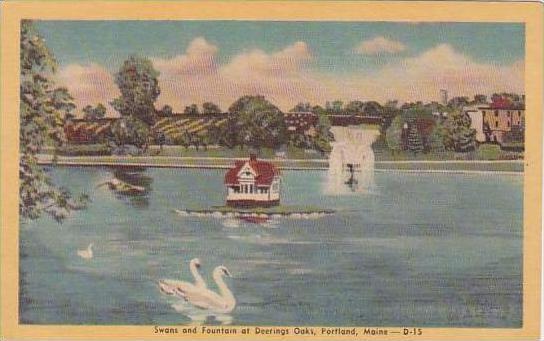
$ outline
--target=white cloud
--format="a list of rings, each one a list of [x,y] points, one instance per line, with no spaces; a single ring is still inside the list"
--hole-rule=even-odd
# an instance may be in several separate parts
[[[389,39],[382,36],[378,36],[369,40],[364,41],[354,48],[355,52],[362,54],[369,55],[392,54],[396,54],[402,52],[406,50],[406,46],[402,42]]]
[[[305,42],[296,42],[272,53],[256,49],[240,53],[222,65],[217,62],[218,47],[199,37],[189,45],[184,54],[168,59],[153,58],[154,66],[160,71],[159,82],[161,93],[156,107],[169,104],[177,111],[182,111],[185,106],[194,103],[200,104],[206,101],[216,102],[224,110],[241,95],[262,94],[284,110],[290,110],[297,102],[304,101],[322,105],[325,101],[337,99],[347,101],[355,99],[384,101],[390,99],[402,101],[426,101],[439,99],[439,89],[448,89],[451,96],[462,95],[470,96],[476,93],[488,94],[499,91],[524,92],[524,62],[520,60],[510,65],[501,65],[476,61],[456,51],[448,44],[438,45],[417,55],[384,66],[372,72],[353,72],[350,76],[320,73],[310,68],[314,60],[312,52]],[[85,66],[73,64],[62,69],[59,77],[70,90],[80,107],[86,104],[107,103],[119,94],[112,75],[103,68],[95,64]]]
[[[104,104],[107,109],[107,116],[118,116],[117,112],[108,103],[120,94],[118,89],[114,82],[113,76],[106,69],[95,63],[87,65],[73,64],[68,65],[60,70],[56,80],[59,85],[67,87],[73,97],[78,110],[81,111],[86,105],[90,105],[94,106],[100,103]]]

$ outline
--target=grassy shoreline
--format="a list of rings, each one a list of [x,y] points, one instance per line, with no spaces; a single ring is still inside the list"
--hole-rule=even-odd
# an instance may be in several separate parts
[[[237,158],[213,157],[176,157],[154,156],[59,156],[55,165],[68,166],[144,167],[171,168],[211,168],[226,169],[231,167]],[[443,172],[497,172],[524,173],[524,160],[400,160],[398,161],[375,161],[374,169],[381,171],[392,170],[398,171]],[[290,170],[328,170],[328,160],[324,159],[264,159],[273,163],[281,169]],[[44,165],[53,164],[53,155],[41,154],[39,158],[39,163]]]

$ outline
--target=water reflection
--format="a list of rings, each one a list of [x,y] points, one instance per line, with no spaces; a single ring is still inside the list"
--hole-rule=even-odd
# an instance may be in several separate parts
[[[153,178],[146,174],[146,168],[142,167],[116,167],[111,168],[112,178],[111,178],[97,186],[107,185],[110,190],[114,193],[117,199],[124,201],[137,208],[147,208],[149,205],[149,195],[152,189]]]

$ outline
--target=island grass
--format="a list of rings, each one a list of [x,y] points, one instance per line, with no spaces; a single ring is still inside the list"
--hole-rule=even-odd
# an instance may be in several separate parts
[[[195,213],[211,213],[215,212],[226,213],[245,213],[268,214],[266,215],[274,214],[278,214],[282,215],[293,214],[330,213],[334,213],[334,210],[321,208],[320,207],[299,205],[278,205],[280,206],[266,207],[262,207],[244,208],[225,206],[213,206],[207,209],[181,209],[184,211]]]

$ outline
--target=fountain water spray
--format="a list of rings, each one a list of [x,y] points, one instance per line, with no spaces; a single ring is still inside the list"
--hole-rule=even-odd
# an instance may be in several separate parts
[[[374,154],[371,146],[379,134],[379,130],[367,129],[363,129],[360,127],[332,127],[331,130],[334,135],[335,140],[332,144],[332,150],[329,159],[329,167],[325,189],[326,194],[341,195],[357,192],[369,192],[374,186]]]

